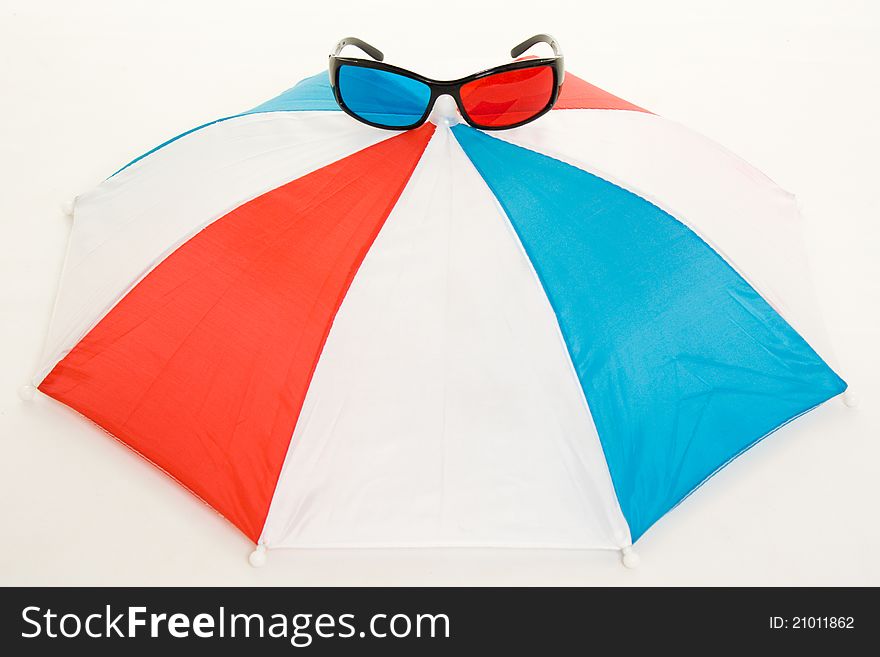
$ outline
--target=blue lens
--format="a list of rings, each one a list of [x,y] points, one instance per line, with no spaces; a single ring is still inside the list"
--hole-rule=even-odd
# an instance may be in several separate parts
[[[408,77],[383,70],[347,65],[342,65],[339,70],[338,82],[341,98],[351,112],[370,122],[391,127],[402,127],[414,124],[424,115],[430,100],[431,90],[427,85]]]

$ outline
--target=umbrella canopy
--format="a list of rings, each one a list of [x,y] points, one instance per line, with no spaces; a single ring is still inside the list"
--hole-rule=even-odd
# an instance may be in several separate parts
[[[73,228],[38,384],[39,390],[78,411],[183,484],[262,547],[393,546],[479,546],[625,548],[726,463],[776,429],[846,389],[827,361],[831,353],[810,291],[795,199],[745,162],[704,138],[568,74],[555,109],[532,124],[489,134],[444,117],[402,134],[362,125],[340,111],[323,72],[250,111],[196,128],[141,156],[76,201]]]

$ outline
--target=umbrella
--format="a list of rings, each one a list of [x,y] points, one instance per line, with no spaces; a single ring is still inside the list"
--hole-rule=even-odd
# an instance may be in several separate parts
[[[33,382],[40,391],[79,412],[185,486],[258,544],[251,563],[263,564],[267,547],[473,546],[614,549],[634,566],[633,542],[725,464],[781,426],[846,390],[846,385],[827,363],[831,353],[808,283],[795,199],[749,165],[701,136],[568,74],[554,109],[531,124],[488,133],[459,122],[453,107],[439,103],[429,124],[402,133],[366,126],[340,111],[324,72],[249,111],[197,127],[137,158],[75,202],[73,228],[41,368]]]

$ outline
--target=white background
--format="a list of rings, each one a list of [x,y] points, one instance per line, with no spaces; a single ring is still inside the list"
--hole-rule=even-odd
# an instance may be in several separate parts
[[[0,259],[0,584],[282,584],[287,585],[532,584],[880,584],[880,377],[880,259],[880,204],[878,198],[880,135],[880,4],[864,1],[557,1],[268,1],[1,1],[0,6]],[[509,46],[538,31],[549,31],[562,42],[568,69],[611,92],[719,140],[800,197],[808,224],[807,245],[820,301],[844,376],[863,403],[854,411],[832,402],[779,431],[738,459],[657,524],[638,544],[643,567],[628,572],[611,552],[458,550],[276,551],[262,571],[246,565],[251,545],[234,528],[173,482],[70,410],[40,395],[31,405],[19,401],[15,390],[33,375],[48,323],[70,226],[60,207],[144,150],[195,125],[252,107],[326,66],[326,56],[337,39],[355,34],[381,47],[389,60],[434,76],[458,75],[504,61]]]

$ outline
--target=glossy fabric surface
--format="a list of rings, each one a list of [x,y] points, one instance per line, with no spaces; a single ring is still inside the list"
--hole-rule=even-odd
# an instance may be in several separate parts
[[[580,169],[459,125],[452,130],[502,205],[533,264],[554,309],[595,421],[621,507],[634,541],[659,518],[729,460],[783,424],[845,390],[845,384],[806,343],[729,265],[681,222],[640,197]]]

